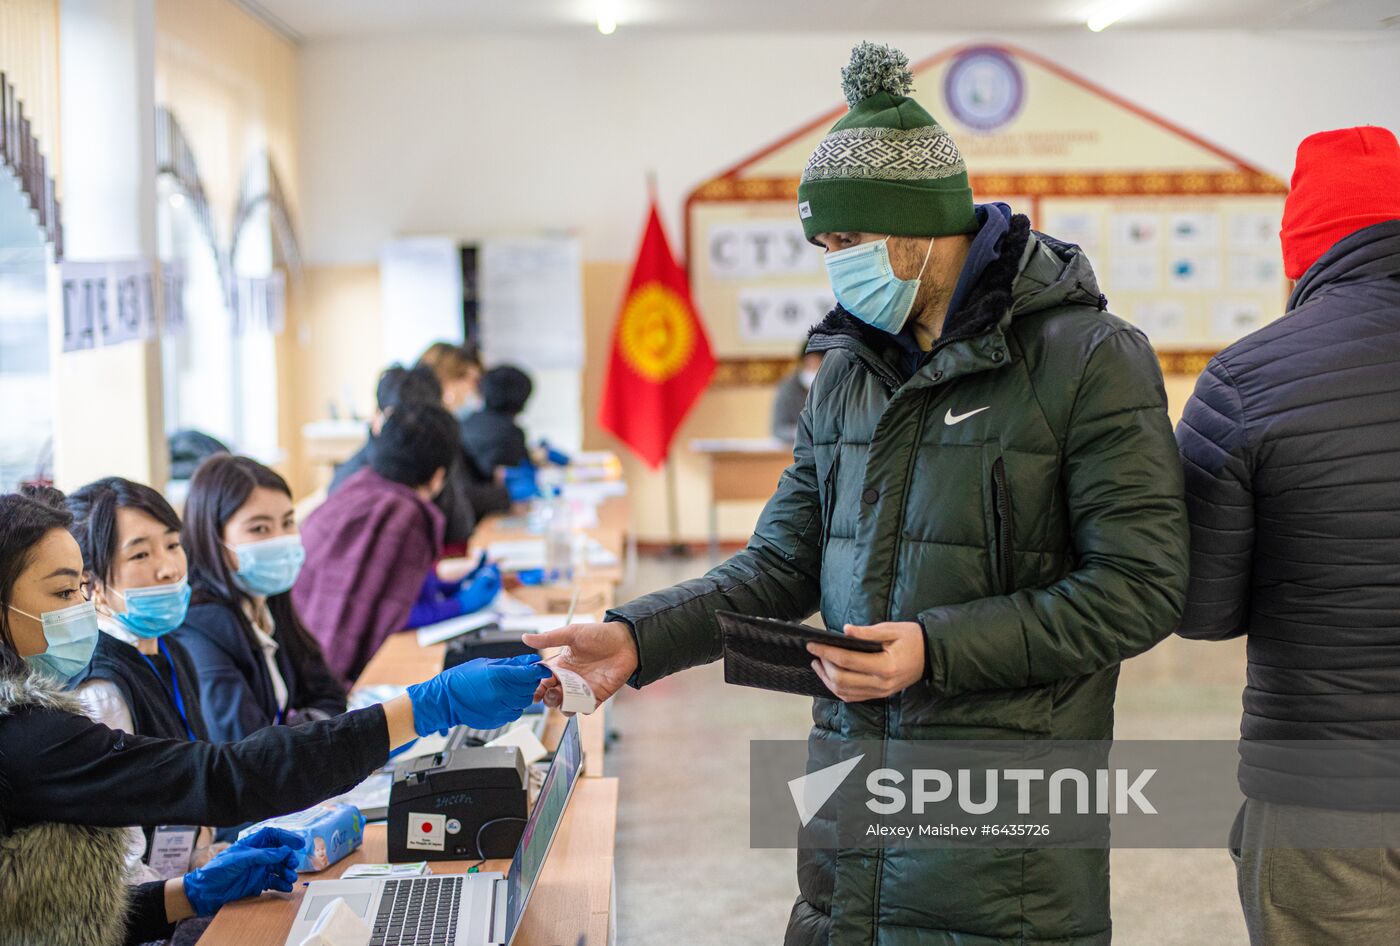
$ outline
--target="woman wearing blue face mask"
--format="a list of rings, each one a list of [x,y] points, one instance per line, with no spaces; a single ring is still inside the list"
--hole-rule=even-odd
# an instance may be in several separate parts
[[[384,704],[296,727],[269,727],[236,744],[160,738],[115,731],[90,719],[62,685],[89,665],[101,636],[81,551],[68,530],[73,520],[56,490],[36,490],[27,495],[0,495],[0,946],[126,946],[169,937],[174,923],[196,915],[208,916],[231,900],[294,887],[300,838],[270,828],[234,845],[201,867],[165,881],[128,885],[125,824],[236,824],[299,811],[348,789],[385,764],[391,748],[458,724],[490,729],[516,719],[547,672],[535,660],[472,661],[408,688],[408,693]]]
[[[305,558],[297,528],[290,489],[278,474],[249,458],[224,454],[208,458],[194,473],[186,502],[183,535],[193,599],[184,623],[172,636],[190,652],[198,673],[200,706],[212,741],[235,741],[266,726],[329,718],[346,711],[345,689],[327,665],[319,645],[307,632],[295,611],[290,594]]]
[[[101,632],[91,662],[69,682],[88,715],[111,728],[152,737],[195,740],[209,739],[198,702],[198,682],[194,664],[185,649],[167,636],[184,622],[190,598],[186,557],[180,540],[180,519],[162,495],[146,485],[111,476],[88,485],[68,495],[66,505],[74,520],[69,528],[80,549]],[[130,828],[129,875],[134,882],[176,877],[206,862],[212,853],[212,830],[181,826]]]

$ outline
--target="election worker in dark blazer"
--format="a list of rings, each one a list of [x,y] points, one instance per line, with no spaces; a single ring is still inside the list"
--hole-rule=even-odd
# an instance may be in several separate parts
[[[205,460],[194,473],[186,502],[183,535],[193,595],[186,621],[172,636],[189,652],[197,668],[201,707],[211,740],[236,741],[265,726],[329,718],[346,710],[346,688],[328,665],[316,640],[305,630],[289,593],[305,560],[289,487],[280,475],[250,458],[220,453]]]

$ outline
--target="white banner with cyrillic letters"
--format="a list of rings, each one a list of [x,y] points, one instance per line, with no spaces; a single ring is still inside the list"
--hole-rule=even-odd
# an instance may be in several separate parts
[[[797,287],[758,287],[742,289],[738,295],[738,313],[741,337],[753,341],[797,341],[805,337],[810,328],[821,321],[835,305],[834,297],[829,287],[817,286]]]
[[[59,266],[63,319],[63,348],[65,352],[105,347],[133,340],[146,340],[155,336],[157,303],[152,267],[147,260],[91,262],[63,261]]]
[[[800,220],[784,219],[741,221],[717,225],[708,232],[706,250],[711,273],[720,278],[743,279],[790,274],[819,272],[822,268],[820,250],[806,240]]]

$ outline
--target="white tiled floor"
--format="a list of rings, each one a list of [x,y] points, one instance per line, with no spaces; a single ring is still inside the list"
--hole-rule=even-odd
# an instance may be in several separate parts
[[[761,738],[804,739],[810,723],[810,700],[725,685],[718,663],[673,676],[640,691],[625,691],[614,702],[613,722],[621,738],[609,748],[608,771],[622,778],[617,850],[618,940],[621,946],[779,943],[796,888],[793,851],[751,850],[748,845],[748,742]],[[1115,943],[1125,946],[1233,946],[1247,943],[1228,853],[1216,850],[1114,851],[1112,865]],[[1120,738],[1236,738],[1244,663],[1243,643],[1209,644],[1172,639],[1124,665],[1117,703],[1116,735]],[[705,560],[642,559],[636,582],[623,595],[642,593],[703,572]]]

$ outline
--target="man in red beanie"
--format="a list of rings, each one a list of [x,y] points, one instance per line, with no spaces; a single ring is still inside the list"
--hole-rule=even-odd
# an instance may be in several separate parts
[[[1177,427],[1191,526],[1191,583],[1179,634],[1214,641],[1248,634],[1248,683],[1244,691],[1239,781],[1246,798],[1232,842],[1245,918],[1254,944],[1394,943],[1400,935],[1400,774],[1393,740],[1400,740],[1400,144],[1386,128],[1358,127],[1314,134],[1301,143],[1280,233],[1287,276],[1297,280],[1284,317],[1221,351],[1204,371]],[[1283,740],[1326,740],[1327,766],[1313,764],[1316,757]],[[1365,756],[1364,777],[1348,774],[1347,764]]]
[[[1285,273],[1290,280],[1297,280],[1343,238],[1376,224],[1400,219],[1400,145],[1392,132],[1382,127],[1363,126],[1316,133],[1300,143],[1291,189],[1286,200],[1281,234]]]

